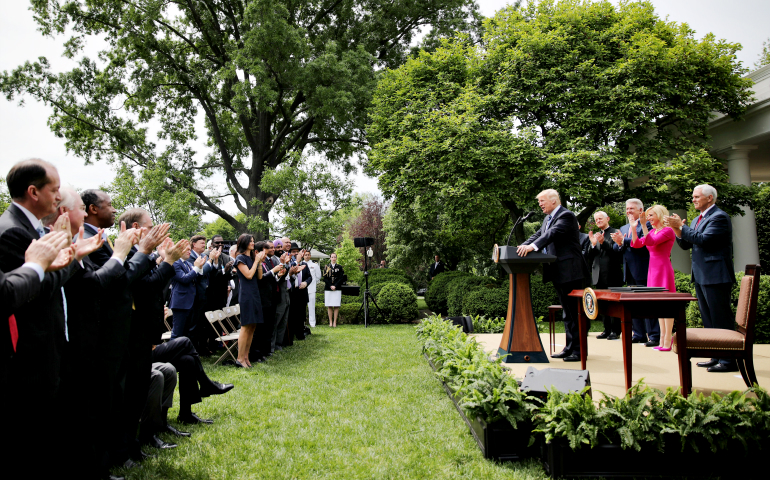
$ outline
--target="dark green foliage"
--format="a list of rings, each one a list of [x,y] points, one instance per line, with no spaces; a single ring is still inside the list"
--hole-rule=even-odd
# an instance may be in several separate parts
[[[759,191],[756,197],[755,205],[755,209],[758,245],[761,265],[770,267],[770,184],[766,183],[759,186]],[[765,48],[768,48],[766,43]],[[770,272],[764,272],[770,274]]]
[[[473,333],[503,333],[506,320],[506,317],[497,317],[491,318],[481,315],[472,316],[473,328]]]
[[[394,323],[409,322],[415,320],[418,316],[417,299],[416,295],[409,286],[399,283],[387,283],[382,288],[376,298],[377,304],[385,316],[385,320],[389,323]]]
[[[489,277],[469,276],[461,276],[453,279],[447,284],[447,299],[448,315],[453,316],[457,316],[465,314],[462,310],[464,300],[474,287],[483,286],[487,286],[494,287],[496,283],[494,279]]]
[[[370,292],[376,297],[382,287],[388,283],[400,283],[408,287],[413,291],[415,290],[413,281],[400,270],[394,270],[395,273],[391,274],[383,274],[373,275],[374,272],[385,271],[389,269],[381,269],[370,272],[368,283]],[[359,302],[363,301],[364,289],[364,284],[362,283],[360,292],[358,296]]]
[[[350,304],[361,304],[361,299],[359,296],[343,295],[341,297],[341,305]],[[325,296],[324,291],[320,291],[315,294],[316,298],[316,305],[323,305],[325,301]]]
[[[450,271],[439,274],[430,282],[425,296],[426,303],[433,312],[445,314],[448,312],[447,299],[447,286],[453,279],[459,276],[470,276],[468,272]]]
[[[542,281],[542,276],[538,275],[532,275],[530,278],[530,287],[533,309],[535,318],[542,317],[548,319],[548,307],[551,305],[559,305],[560,303],[552,282],[544,283]]]
[[[477,287],[468,294],[463,304],[463,312],[467,315],[485,315],[489,317],[506,317],[508,306],[508,288],[495,288]]]
[[[395,268],[387,268],[383,269],[375,269],[369,271],[369,282],[371,287],[372,283],[373,282],[394,281],[394,279],[400,280],[404,283],[411,286],[413,289],[417,290],[417,283],[403,270]]]
[[[352,324],[363,323],[363,313],[357,320],[355,317],[360,308],[360,304],[356,303],[342,303],[339,309],[338,324]],[[316,314],[317,324],[321,325],[328,321],[328,310],[323,304],[316,303]]]

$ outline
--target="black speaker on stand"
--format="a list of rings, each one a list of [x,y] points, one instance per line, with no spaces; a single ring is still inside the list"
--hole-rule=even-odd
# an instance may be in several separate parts
[[[373,295],[370,293],[368,283],[368,256],[365,248],[374,244],[374,238],[368,237],[359,237],[354,239],[354,246],[358,248],[364,248],[365,270],[364,268],[365,287],[362,304],[355,318],[357,319],[363,310],[364,316],[364,322],[365,328],[368,327],[369,321],[369,302],[370,300],[378,312],[382,317],[382,313],[377,305]]]

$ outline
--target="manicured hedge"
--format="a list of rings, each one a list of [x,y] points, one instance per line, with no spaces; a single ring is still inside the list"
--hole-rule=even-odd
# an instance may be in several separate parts
[[[506,317],[508,306],[508,288],[489,288],[481,286],[475,288],[469,292],[464,302],[462,308],[465,315],[485,315],[488,317]]]
[[[551,305],[559,305],[560,303],[555,289],[552,282],[543,283],[541,275],[532,275],[530,278],[530,286],[531,296],[534,314],[535,319],[542,317],[547,320],[548,316],[548,307]]]
[[[450,271],[438,275],[430,281],[425,296],[426,303],[431,310],[436,313],[446,314],[448,312],[447,299],[447,284],[457,277],[464,276],[471,276],[468,272]]]
[[[412,278],[408,276],[404,270],[392,268],[386,268],[384,269],[376,269],[369,271],[369,276],[370,290],[371,288],[372,282],[383,283],[390,281],[400,281],[400,282],[410,286],[413,290],[417,290],[417,285]]]
[[[402,276],[380,276],[373,280],[370,278],[369,287],[370,292],[377,300],[377,296],[380,291],[386,284],[397,283],[404,285],[414,292],[412,285],[407,279]],[[357,298],[360,304],[363,299],[365,289],[362,287]]]
[[[359,317],[357,321],[353,320],[359,310],[361,304],[357,303],[344,303],[340,306],[337,324],[342,324],[363,323],[363,314]],[[316,321],[318,325],[322,325],[326,322],[328,322],[328,316],[327,309],[323,303],[316,303]],[[355,299],[358,297],[351,297]]]
[[[451,280],[446,286],[447,292],[447,299],[448,315],[453,316],[458,316],[467,313],[462,310],[464,301],[470,292],[474,287],[485,286],[496,286],[495,279],[490,277],[468,276],[459,276]]]
[[[386,318],[384,319],[389,323],[395,323],[410,322],[418,318],[417,297],[411,287],[400,283],[392,282],[384,285],[376,297],[377,306],[381,309]]]

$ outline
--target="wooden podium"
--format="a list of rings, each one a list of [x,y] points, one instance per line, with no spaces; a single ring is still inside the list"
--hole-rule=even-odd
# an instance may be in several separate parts
[[[530,275],[540,264],[554,262],[557,257],[539,252],[531,252],[524,257],[518,255],[515,246],[505,246],[499,247],[495,245],[493,256],[494,261],[500,264],[509,274],[509,301],[505,327],[501,343],[498,350],[499,356],[503,357],[505,363],[549,363],[548,357],[544,350],[534,316],[531,298],[530,281]]]

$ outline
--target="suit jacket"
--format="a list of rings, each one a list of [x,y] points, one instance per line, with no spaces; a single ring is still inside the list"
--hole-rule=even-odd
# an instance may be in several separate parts
[[[291,279],[292,283],[292,288],[290,291],[293,307],[297,301],[300,305],[309,303],[309,295],[308,287],[301,289],[296,286],[296,278],[299,277],[301,282],[306,282],[308,286],[312,284],[313,280],[313,276],[308,265],[304,269],[297,273],[295,277]],[[299,265],[307,265],[304,261],[299,263]]]
[[[557,256],[556,262],[543,265],[543,282],[553,281],[555,285],[589,278],[589,270],[581,251],[577,218],[572,212],[561,206],[552,219],[546,230],[546,222],[522,245],[535,244],[540,252],[546,246],[548,254]]]
[[[225,273],[224,268],[232,259],[229,255],[222,253],[219,258],[218,265],[208,264],[212,266],[209,278],[208,286],[206,290],[206,297],[207,304],[206,311],[220,309],[225,306],[227,298],[227,287],[235,272],[234,267]],[[208,252],[204,252],[205,256]]]
[[[592,268],[592,284],[601,289],[611,287],[622,286],[623,282],[622,261],[622,255],[611,246],[615,243],[611,239],[610,234],[618,231],[612,227],[608,227],[604,230],[605,236],[605,241],[601,244],[597,243],[596,247],[592,247],[589,252],[589,257]]]
[[[429,270],[429,275],[431,279],[441,273],[445,272],[445,266],[443,262],[439,261],[440,262],[433,262]]]
[[[111,258],[114,252],[107,241],[105,241],[100,249],[90,254],[89,257],[98,267],[105,265],[107,261]],[[89,238],[95,235],[98,231],[97,227],[87,223],[84,223],[84,238]]]
[[[589,257],[590,251],[592,247],[588,234],[580,232],[579,235],[579,239],[581,247],[581,251],[583,255],[587,262],[589,261]]]
[[[196,277],[195,283],[196,289],[196,299],[205,301],[206,297],[206,291],[209,285],[210,277],[212,273],[215,273],[215,267],[207,260],[202,267],[203,275]],[[191,269],[199,256],[195,251],[191,251],[190,256],[187,261]]]
[[[683,225],[681,238],[677,238],[677,242],[682,249],[692,249],[692,281],[704,285],[735,283],[735,279],[733,263],[732,230],[731,220],[728,214],[714,205],[696,228],[697,218],[692,221],[690,226]]]
[[[8,379],[14,386],[15,391],[22,395],[32,404],[45,404],[53,399],[58,389],[60,376],[61,358],[65,342],[65,326],[63,300],[61,288],[66,282],[80,267],[76,261],[71,265],[57,272],[46,273],[39,287],[37,301],[17,306],[14,313],[16,318],[19,337],[16,352],[11,360],[4,356],[3,362],[9,366]],[[12,203],[0,218],[0,271],[8,273],[22,266],[25,262],[25,251],[34,239],[38,239],[39,235],[24,213]],[[7,316],[2,320],[7,330]]]
[[[624,282],[627,284],[641,285],[646,286],[649,267],[649,250],[646,248],[631,248],[632,237],[628,236],[630,224],[626,224],[620,228],[620,233],[624,234],[623,244],[619,246],[613,242],[613,249],[622,255],[624,271]],[[638,238],[644,237],[641,221],[637,226],[637,234]],[[648,221],[647,223],[648,231],[652,228]]]
[[[163,320],[164,312],[164,289],[174,276],[175,271],[173,266],[164,261],[159,264],[154,262],[145,275],[132,284],[131,291],[135,307],[132,313],[131,337],[133,341],[147,346],[161,343],[161,336],[166,330]],[[129,260],[137,253],[137,249],[133,246],[128,256]]]
[[[0,270],[0,385],[5,385],[6,375],[6,370],[13,354],[13,346],[7,320],[17,309],[31,300],[38,294],[41,284],[38,274],[30,268],[18,268],[6,274]]]
[[[197,290],[196,280],[199,275],[189,263],[185,260],[180,259],[175,262],[173,266],[175,274],[172,279],[171,298],[168,306],[173,309],[191,309],[193,306]]]

